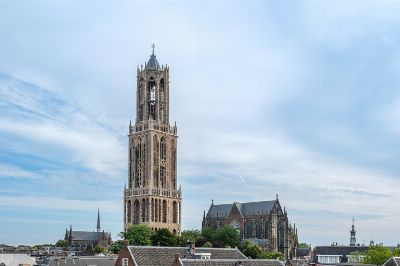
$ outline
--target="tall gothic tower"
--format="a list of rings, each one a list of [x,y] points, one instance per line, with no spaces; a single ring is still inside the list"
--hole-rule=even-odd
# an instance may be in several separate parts
[[[352,223],[352,228],[350,232],[350,244],[348,245],[352,246],[355,246],[356,244],[356,233],[354,223],[354,218],[353,216]]]
[[[137,69],[136,114],[136,120],[135,125],[129,125],[129,159],[128,186],[124,190],[124,229],[133,224],[148,224],[154,232],[165,227],[176,235],[180,235],[181,215],[181,189],[177,187],[177,127],[169,125],[169,66],[160,66],[155,56],[153,44],[153,52],[148,63]]]

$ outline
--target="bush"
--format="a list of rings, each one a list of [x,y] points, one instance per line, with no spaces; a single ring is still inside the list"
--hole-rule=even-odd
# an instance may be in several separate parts
[[[94,249],[94,253],[97,254],[104,253],[102,254],[106,253],[106,249],[103,247],[99,245],[96,245]]]

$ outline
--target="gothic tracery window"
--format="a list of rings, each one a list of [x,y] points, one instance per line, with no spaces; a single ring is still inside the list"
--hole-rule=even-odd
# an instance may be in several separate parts
[[[135,182],[135,186],[136,188],[140,188],[142,185],[142,151],[142,142],[140,138],[139,139],[139,140],[135,150],[136,167]]]
[[[156,83],[153,77],[151,77],[149,82],[148,83],[148,97],[147,95],[148,101],[148,107],[149,119],[157,120],[156,119]]]
[[[161,159],[160,172],[160,184],[162,188],[165,188],[166,186],[166,150],[167,150],[166,146],[166,142],[164,137],[161,138],[160,147]]]

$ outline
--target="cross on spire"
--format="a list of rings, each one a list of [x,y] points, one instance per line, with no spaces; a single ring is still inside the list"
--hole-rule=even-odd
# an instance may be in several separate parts
[[[155,47],[154,42],[151,47],[152,47],[152,55],[154,55],[154,49]]]

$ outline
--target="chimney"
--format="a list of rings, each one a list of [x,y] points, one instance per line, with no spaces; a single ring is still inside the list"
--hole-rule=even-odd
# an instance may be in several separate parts
[[[122,240],[122,245],[123,247],[127,247],[129,245],[129,241],[127,240]]]

